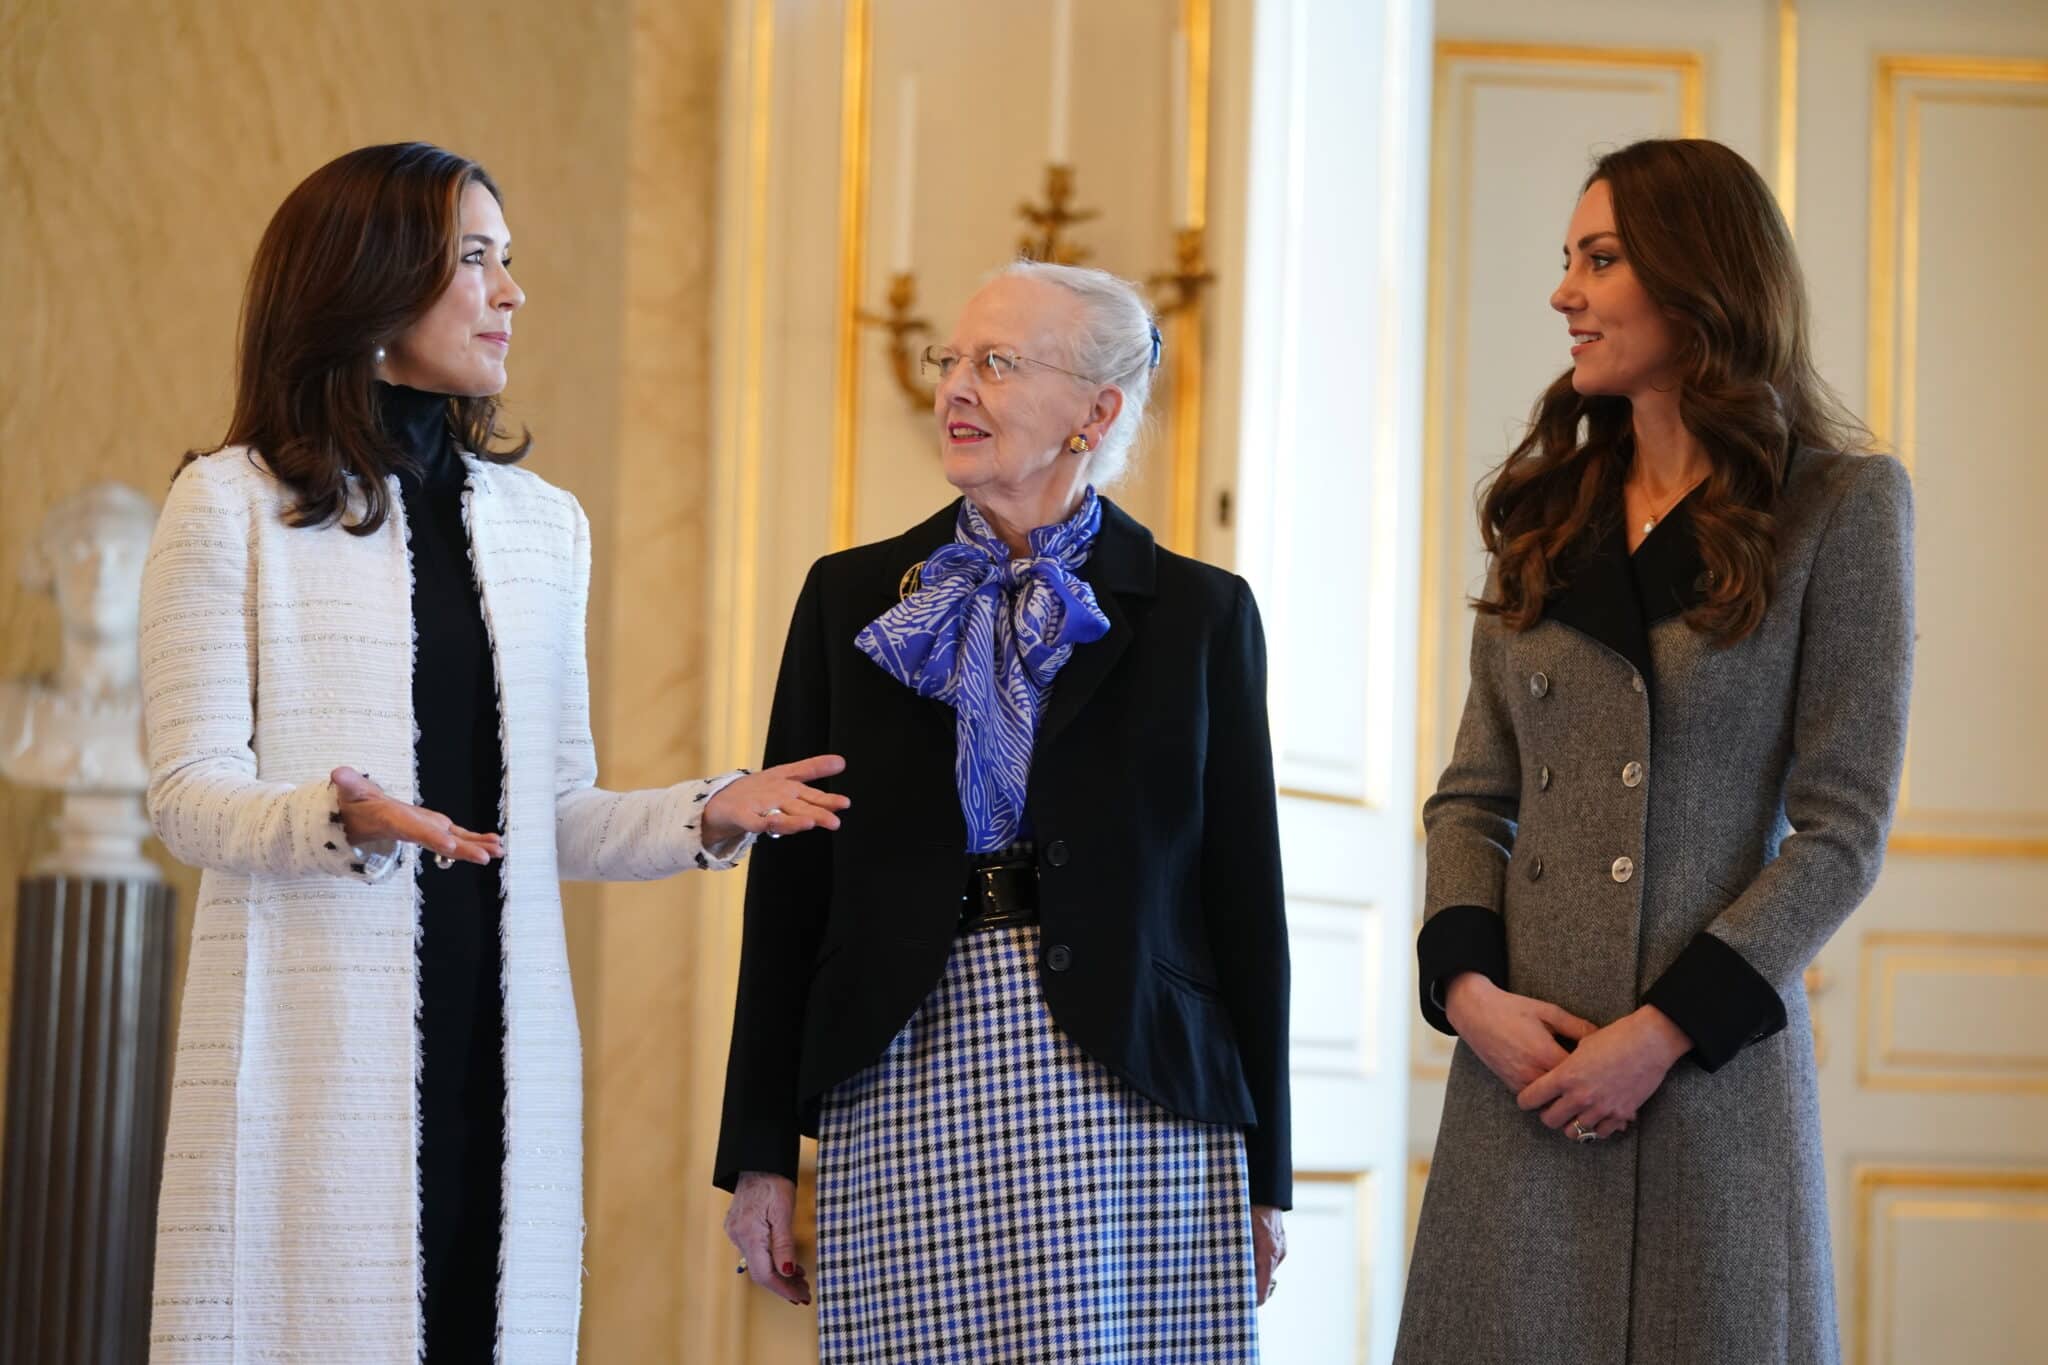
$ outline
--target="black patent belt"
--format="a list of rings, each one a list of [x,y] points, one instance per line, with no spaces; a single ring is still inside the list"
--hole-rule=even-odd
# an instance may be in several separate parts
[[[993,928],[1039,923],[1038,894],[1038,872],[1034,860],[1007,858],[1002,861],[971,864],[961,898],[958,933],[965,934]]]

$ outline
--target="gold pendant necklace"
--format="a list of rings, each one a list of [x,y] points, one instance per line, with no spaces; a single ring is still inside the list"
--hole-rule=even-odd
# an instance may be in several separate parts
[[[1642,525],[1642,534],[1647,537],[1665,515],[1705,480],[1704,476],[1683,489],[1660,509],[1649,516]]]

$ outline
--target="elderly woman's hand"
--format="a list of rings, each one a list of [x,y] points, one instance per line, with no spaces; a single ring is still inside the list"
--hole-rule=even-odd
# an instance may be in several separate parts
[[[794,1182],[783,1176],[761,1172],[743,1172],[739,1177],[723,1226],[727,1236],[742,1255],[741,1269],[759,1285],[791,1303],[808,1304],[812,1297],[804,1269],[795,1263],[794,1211],[796,1190]]]
[[[1659,1088],[1672,1065],[1693,1047],[1690,1040],[1661,1010],[1647,1005],[1586,1037],[1571,1055],[1522,1090],[1517,1101],[1524,1111],[1542,1109],[1542,1123],[1553,1129],[1566,1129],[1573,1138],[1590,1131],[1603,1138],[1613,1136],[1635,1118],[1639,1107]]]
[[[1261,1306],[1269,1299],[1275,1287],[1274,1272],[1286,1257],[1286,1242],[1281,1209],[1270,1206],[1252,1206],[1253,1245],[1256,1276],[1256,1303]]]
[[[726,785],[706,804],[700,834],[707,849],[732,843],[747,833],[765,833],[773,837],[818,828],[837,830],[841,825],[836,813],[850,807],[850,798],[817,790],[806,783],[843,773],[846,761],[838,755],[820,755],[750,774]]]
[[[391,840],[413,843],[441,857],[483,865],[504,855],[500,834],[473,832],[459,826],[443,814],[388,797],[370,778],[350,767],[338,767],[329,776],[338,793],[343,832],[353,846]]]
[[[1479,972],[1465,972],[1455,977],[1444,990],[1445,1013],[1461,1039],[1510,1090],[1518,1093],[1564,1061],[1569,1054],[1559,1041],[1559,1037],[1580,1041],[1595,1032],[1596,1026],[1551,1003],[1505,991]]]

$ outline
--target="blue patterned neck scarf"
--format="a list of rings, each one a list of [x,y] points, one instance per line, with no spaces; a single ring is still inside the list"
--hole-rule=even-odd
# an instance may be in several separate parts
[[[963,503],[954,541],[933,552],[923,565],[919,588],[864,629],[854,643],[887,672],[923,696],[943,701],[956,709],[956,780],[972,853],[1002,849],[1019,838],[1035,737],[1054,679],[1077,645],[1101,639],[1111,628],[1090,586],[1075,575],[1091,553],[1103,514],[1092,486],[1068,521],[1030,532],[1031,558],[1016,558],[970,500]]]

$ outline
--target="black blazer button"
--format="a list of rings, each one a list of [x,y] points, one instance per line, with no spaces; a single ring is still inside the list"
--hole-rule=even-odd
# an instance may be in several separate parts
[[[1051,947],[1046,956],[1046,966],[1054,972],[1065,972],[1072,964],[1072,953],[1068,946],[1062,943]]]
[[[1055,868],[1064,867],[1069,862],[1069,848],[1063,841],[1055,840],[1046,849],[1044,855],[1045,862],[1050,866]]]

